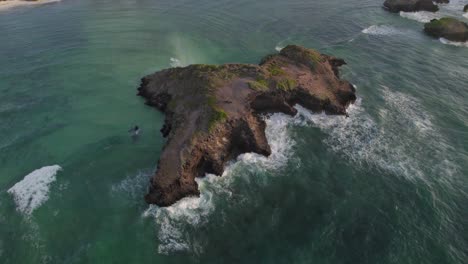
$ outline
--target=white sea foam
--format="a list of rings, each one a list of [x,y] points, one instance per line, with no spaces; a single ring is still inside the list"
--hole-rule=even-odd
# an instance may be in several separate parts
[[[460,47],[468,47],[468,42],[457,42],[448,40],[444,38],[439,38],[440,42],[444,44],[449,45]]]
[[[276,47],[275,45],[275,50],[279,52],[285,47],[277,45]]]
[[[424,11],[421,11],[417,12],[400,12],[400,16],[405,18],[417,21],[422,23],[426,23],[431,21],[433,19],[437,19],[441,18],[441,15],[438,13]]]
[[[111,192],[119,196],[124,196],[126,201],[139,204],[141,202],[141,198],[147,189],[149,181],[154,172],[154,169],[143,169],[145,170],[140,170],[134,174],[129,175],[121,181],[115,184],[111,188]]]
[[[373,25],[369,27],[362,30],[362,33],[370,35],[394,35],[403,34],[403,31],[394,27],[385,25]]]
[[[51,183],[55,181],[57,172],[61,170],[61,166],[57,165],[47,166],[36,170],[25,176],[23,180],[17,183],[7,191],[12,195],[17,206],[17,210],[22,213],[27,215],[31,215],[35,209],[39,207],[48,200],[49,196],[49,190]]]
[[[409,95],[393,91],[386,87],[382,87],[382,93],[385,103],[378,113],[380,117],[376,120],[367,113],[359,100],[348,109],[350,117],[346,118],[339,116],[327,116],[323,114],[314,114],[302,107],[296,106],[302,119],[298,119],[298,124],[306,125],[310,123],[318,127],[328,135],[324,142],[333,150],[358,165],[368,165],[396,175],[402,176],[410,180],[418,179],[427,182],[431,181],[427,174],[442,176],[449,178],[457,172],[457,167],[450,159],[449,148],[445,141],[431,121],[432,117],[427,113],[417,99]],[[431,145],[422,144],[428,140],[435,143]],[[423,165],[429,163],[433,166],[428,168]],[[426,156],[429,152],[433,156]],[[441,161],[440,157],[447,157]]]
[[[62,0],[42,0],[34,1],[14,0],[8,0],[6,1],[0,1],[0,11],[5,10],[16,7],[21,6],[30,6],[47,4],[59,2]]]
[[[466,12],[462,15],[466,18],[468,18],[468,12]]]
[[[248,168],[264,170],[276,170],[286,165],[288,159],[292,153],[292,148],[295,143],[290,137],[287,129],[294,119],[283,114],[275,114],[265,119],[267,124],[266,135],[272,151],[272,155],[268,158],[257,154],[250,153],[239,156],[237,160],[227,167],[221,177],[213,175],[208,175],[205,177],[197,180],[200,192],[200,197],[188,197],[167,208],[160,208],[154,205],[149,207],[143,214],[144,217],[154,217],[158,228],[158,239],[160,243],[158,251],[163,254],[167,254],[180,251],[190,251],[196,254],[203,252],[203,245],[200,244],[187,233],[183,232],[189,226],[197,228],[206,223],[210,215],[216,208],[214,198],[224,197],[228,199],[233,195],[230,191],[230,186],[236,177],[242,177],[242,173],[236,173],[236,170]]]
[[[183,66],[180,60],[176,58],[172,58],[171,56],[170,61],[171,68],[172,67],[181,67]]]

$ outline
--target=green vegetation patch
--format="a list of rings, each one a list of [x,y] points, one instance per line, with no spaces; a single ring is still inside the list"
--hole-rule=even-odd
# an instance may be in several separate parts
[[[440,28],[444,27],[452,23],[459,23],[459,21],[457,19],[449,17],[443,17],[445,18],[438,19],[434,19],[430,21],[431,22],[425,24],[425,28],[432,28],[430,29]]]
[[[227,120],[228,116],[226,112],[222,109],[216,105],[216,98],[213,96],[209,96],[207,102],[208,105],[211,109],[211,115],[208,127],[210,131],[219,123],[221,123]]]
[[[286,78],[280,79],[282,80],[277,81],[276,87],[284,91],[289,91],[294,89],[297,87],[297,83],[295,80]]]
[[[317,64],[323,61],[323,58],[319,52],[312,49],[308,49],[298,46],[294,45],[290,45],[281,50],[280,54],[291,59],[291,60],[304,64],[308,66],[312,69],[314,69],[316,65]]]
[[[268,70],[272,76],[277,76],[284,75],[285,73],[285,72],[279,65],[273,64],[271,64],[268,66]]]
[[[263,79],[258,79],[255,81],[249,81],[248,84],[251,89],[258,91],[265,91],[269,89],[267,80]]]

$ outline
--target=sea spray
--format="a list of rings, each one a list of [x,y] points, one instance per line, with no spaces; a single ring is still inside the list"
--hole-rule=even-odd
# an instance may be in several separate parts
[[[22,213],[26,215],[31,215],[32,213],[49,199],[49,192],[50,186],[56,179],[56,175],[62,168],[58,165],[49,166],[43,167],[32,172],[25,176],[24,179],[17,183],[7,191],[12,195],[15,202],[17,206],[17,210]]]
[[[186,197],[170,207],[162,208],[152,205],[143,213],[144,218],[150,216],[155,218],[158,231],[158,238],[159,242],[158,251],[162,254],[168,254],[181,251],[188,251],[198,254],[202,253],[204,248],[201,242],[191,236],[190,232],[183,231],[192,228],[199,228],[208,222],[208,218],[216,210],[216,202],[221,199],[226,200],[230,200],[233,194],[230,189],[234,181],[244,175],[241,170],[266,170],[275,171],[285,166],[292,153],[295,142],[290,136],[288,129],[293,122],[294,118],[283,114],[275,114],[265,118],[267,126],[266,131],[266,135],[272,151],[271,157],[266,157],[252,153],[247,153],[239,156],[237,160],[228,165],[221,177],[210,174],[203,178],[196,179],[200,192],[200,197]]]
[[[170,65],[173,67],[183,67],[187,66],[191,64],[200,63],[206,61],[202,53],[199,49],[195,43],[185,36],[181,36],[177,34],[170,35],[169,42],[173,50],[173,54],[174,56],[170,58]]]

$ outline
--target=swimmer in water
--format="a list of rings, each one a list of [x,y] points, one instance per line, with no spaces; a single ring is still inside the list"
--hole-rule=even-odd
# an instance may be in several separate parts
[[[138,137],[140,133],[140,129],[139,126],[136,125],[136,126],[132,128],[127,132],[131,133],[131,136],[134,137]]]

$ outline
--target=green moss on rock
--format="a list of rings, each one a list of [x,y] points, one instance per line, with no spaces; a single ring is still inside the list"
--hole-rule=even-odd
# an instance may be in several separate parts
[[[268,67],[268,70],[272,76],[277,76],[284,75],[285,73],[285,71],[278,65],[274,64],[270,64]]]
[[[280,79],[282,80],[277,81],[277,88],[282,90],[285,91],[289,91],[294,89],[297,87],[297,83],[295,80],[287,78]]]
[[[251,89],[258,91],[265,91],[269,89],[267,80],[263,79],[258,79],[255,81],[249,81],[248,84]]]
[[[324,59],[320,53],[316,51],[311,49],[307,49],[296,45],[290,45],[281,50],[280,54],[295,61],[300,62],[304,64],[309,66],[313,70],[317,64],[324,61]]]

